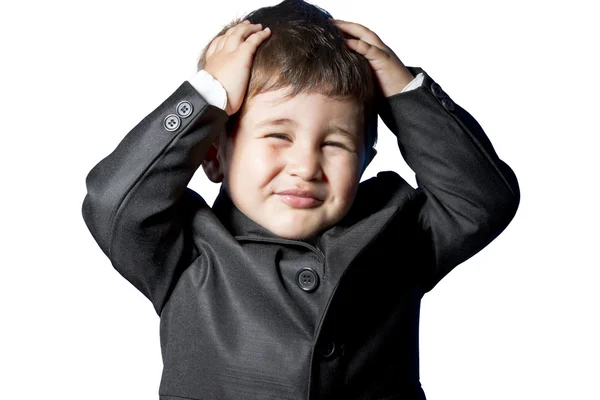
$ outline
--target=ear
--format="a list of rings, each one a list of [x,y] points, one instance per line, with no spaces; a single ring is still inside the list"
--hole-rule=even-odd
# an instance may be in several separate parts
[[[208,152],[205,158],[202,163],[203,169],[206,175],[212,182],[217,183],[222,182],[224,175],[223,176],[222,166],[219,160],[218,150],[214,142],[210,147]]]

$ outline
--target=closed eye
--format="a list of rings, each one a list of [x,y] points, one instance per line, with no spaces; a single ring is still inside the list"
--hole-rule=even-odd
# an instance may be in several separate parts
[[[324,145],[329,145],[342,148],[344,149],[348,149],[347,146],[343,145],[342,143],[334,142],[325,142]]]
[[[348,147],[341,143],[337,142],[326,142],[322,144],[325,146],[332,146],[342,148],[348,150],[349,150]],[[264,137],[272,137],[286,140],[290,140],[290,139],[287,135],[281,134],[269,134]]]
[[[287,135],[281,134],[268,134],[270,135],[266,135],[266,137],[272,137],[279,138],[287,140],[289,140],[289,137]]]

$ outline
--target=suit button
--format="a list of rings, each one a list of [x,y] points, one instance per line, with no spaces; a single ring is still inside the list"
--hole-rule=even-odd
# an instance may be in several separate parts
[[[303,268],[297,273],[296,278],[296,283],[301,289],[305,291],[310,292],[316,289],[319,284],[319,278],[317,274],[313,269],[309,268]]]
[[[453,101],[447,96],[443,98],[442,97],[441,103],[442,101],[442,104],[447,110],[452,111],[455,109],[455,105]]]
[[[321,352],[322,356],[326,359],[331,358],[334,354],[336,349],[335,342],[331,341],[326,343],[326,345],[322,348]]]
[[[431,85],[431,90],[434,95],[439,99],[446,97],[446,93],[444,92],[439,84],[435,82],[434,81]]]
[[[173,114],[170,114],[165,117],[164,122],[164,126],[167,131],[174,131],[178,129],[181,123],[180,119],[177,115]]]
[[[184,118],[190,116],[193,110],[193,108],[190,102],[186,101],[182,101],[177,105],[176,110],[178,115]]]

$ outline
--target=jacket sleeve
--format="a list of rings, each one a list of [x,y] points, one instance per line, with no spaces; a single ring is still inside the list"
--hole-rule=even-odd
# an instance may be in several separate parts
[[[520,201],[520,190],[516,176],[509,166],[498,157],[490,141],[477,121],[465,110],[453,101],[425,71],[418,67],[407,67],[413,75],[424,72],[423,84],[416,89],[391,96],[380,101],[379,113],[386,126],[396,135],[401,154],[414,172],[418,186],[415,191],[415,199],[420,205],[417,221],[421,255],[424,270],[419,272],[425,293],[430,290],[455,267],[483,249],[505,229],[514,217]]]
[[[187,185],[205,157],[215,137],[224,127],[228,117],[225,111],[208,103],[188,81],[184,81],[167,99],[133,128],[109,155],[92,168],[86,178],[87,193],[82,204],[83,219],[96,242],[109,259],[116,270],[150,300],[159,315],[178,276],[199,254],[193,243],[190,230],[193,207],[208,207],[204,200]]]

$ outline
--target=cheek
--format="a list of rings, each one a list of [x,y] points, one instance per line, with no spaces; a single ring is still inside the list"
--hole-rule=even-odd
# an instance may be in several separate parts
[[[230,176],[235,177],[242,185],[246,185],[251,182],[255,185],[261,186],[266,184],[277,174],[278,168],[278,154],[276,150],[267,146],[262,146],[258,142],[249,141],[244,143],[239,142],[233,149],[230,165]]]
[[[349,157],[340,157],[332,160],[328,163],[327,168],[329,182],[338,199],[347,199],[353,196],[358,187],[359,173],[358,161],[356,157],[351,156]]]

